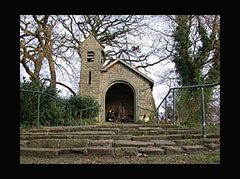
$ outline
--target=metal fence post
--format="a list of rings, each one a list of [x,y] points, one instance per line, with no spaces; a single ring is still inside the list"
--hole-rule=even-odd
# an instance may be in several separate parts
[[[203,139],[206,139],[205,122],[205,115],[204,100],[204,88],[203,87],[199,88],[201,89],[201,104],[202,118],[202,125]]]
[[[71,127],[71,107],[69,107],[69,124]]]
[[[40,114],[39,116],[40,110],[40,95],[42,94],[38,93],[38,99],[37,112],[37,128],[39,128],[39,122]]]
[[[165,124],[167,124],[167,98],[166,96],[165,103]]]
[[[57,126],[57,120],[55,116],[54,121],[55,126]],[[54,101],[54,108],[56,111],[56,98]]]
[[[173,123],[175,124],[176,123],[175,116],[175,95],[174,94],[175,90],[173,88]]]
[[[82,110],[80,110],[80,125],[82,125]]]

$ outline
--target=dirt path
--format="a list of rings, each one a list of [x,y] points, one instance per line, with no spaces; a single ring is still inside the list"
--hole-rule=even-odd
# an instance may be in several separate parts
[[[77,155],[65,155],[54,158],[48,158],[26,157],[20,157],[20,164],[220,164],[220,152],[209,152],[211,153],[199,154],[190,155],[185,154],[179,155],[172,155],[150,156],[143,156],[113,157],[84,157]]]

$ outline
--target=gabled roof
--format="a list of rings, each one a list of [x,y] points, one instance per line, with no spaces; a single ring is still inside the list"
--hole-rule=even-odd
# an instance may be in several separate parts
[[[151,88],[153,85],[154,81],[150,78],[141,72],[130,65],[124,61],[120,59],[117,59],[113,61],[114,62],[109,63],[102,69],[101,70],[101,71],[106,72],[109,68],[113,66],[117,63],[121,63],[132,70],[133,71],[135,72],[147,80],[151,83]]]

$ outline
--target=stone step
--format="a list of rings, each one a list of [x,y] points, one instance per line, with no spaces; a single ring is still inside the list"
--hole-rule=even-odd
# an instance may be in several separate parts
[[[31,132],[20,134],[23,135],[114,135],[118,132],[110,131],[76,131],[72,132],[40,132],[34,133],[36,132]]]
[[[220,148],[220,144],[219,144],[217,139],[195,139],[173,140],[158,140],[142,141],[120,140],[115,140],[111,139],[105,140],[99,140],[79,139],[36,139],[31,141],[21,140],[20,143],[20,147],[29,148],[69,148],[90,147],[139,147],[137,148],[146,147],[156,147],[156,148],[172,146],[174,147],[177,146],[179,147],[184,146],[192,146],[199,145],[204,146],[210,149],[215,150]]]
[[[152,147],[117,147],[95,146],[91,146],[90,147],[86,147],[64,148],[28,148],[20,147],[20,155],[23,156],[45,157],[56,157],[60,155],[65,155],[74,154],[86,156],[110,156],[114,157],[119,156],[137,156],[138,154],[157,155],[166,155],[185,154],[183,153],[190,154],[201,153],[210,151],[210,149],[204,146],[172,146]]]
[[[139,136],[146,135],[172,135],[181,134],[185,135],[192,134],[201,134],[202,132],[201,130],[189,129],[185,127],[166,125],[165,126],[161,125],[153,125],[145,126],[138,124],[134,124],[128,125],[124,124],[119,124],[117,125],[105,125],[83,126],[76,126],[52,127],[48,127],[41,129],[34,129],[27,132],[22,132],[20,133],[20,137],[23,135],[32,135],[36,134],[41,135],[116,135],[114,134],[129,135]],[[209,132],[207,131],[207,133],[211,133]]]
[[[156,145],[152,142],[146,142],[136,141],[122,140],[118,140],[114,142],[113,145],[115,147],[147,147],[154,146]]]
[[[127,134],[136,136],[147,135],[163,135],[180,134],[201,134],[201,131],[191,130],[169,130],[158,129],[154,130],[142,130],[138,131],[140,130],[124,131],[119,131],[119,134]]]
[[[170,146],[176,146],[176,143],[174,141],[168,140],[151,140],[150,142],[154,143],[155,147]]]
[[[60,133],[65,132],[69,132],[88,131],[113,131],[115,132],[121,130],[129,130],[136,129],[140,131],[153,130],[162,130],[173,129],[177,130],[186,129],[186,128],[179,125],[154,125],[148,124],[150,125],[134,124],[122,124],[116,123],[118,124],[104,124],[100,125],[82,126],[67,126],[51,127],[47,127],[39,129],[33,129],[28,131],[28,132],[35,133],[40,133],[47,132],[45,133],[56,132],[60,132]],[[25,133],[27,132],[21,132],[21,134]]]
[[[20,133],[20,155],[31,156],[38,156],[55,157],[61,155],[70,155],[99,156],[123,156],[128,155],[132,156],[143,155],[166,155],[186,153],[187,154],[202,152],[207,152],[211,150],[220,150],[220,142],[216,142],[220,137],[220,132],[207,132],[207,139],[202,139],[201,131],[190,128],[183,127],[179,125],[149,125],[117,123],[109,123],[107,124],[89,126],[80,126],[48,127],[40,129],[35,129]]]
[[[42,157],[57,157],[59,153],[59,150],[57,149],[41,148],[26,148],[20,147],[20,156],[27,156]]]
[[[143,141],[158,140],[169,140],[178,139],[182,139],[182,135],[153,135],[151,136],[148,135],[144,136],[133,136],[132,139],[134,141]]]
[[[203,152],[207,152],[210,150],[206,147],[197,145],[195,146],[182,146],[182,149],[188,154],[194,154]]]
[[[202,138],[202,134],[188,134],[180,135],[182,134],[178,134],[176,135],[155,135],[149,136],[151,135],[141,136],[134,136],[133,135],[132,140],[137,141],[142,141],[159,140],[173,140],[190,139],[198,139]],[[220,134],[217,134],[213,133],[211,134],[207,134],[207,138],[219,138],[220,136]]]
[[[100,132],[92,131],[86,131],[82,132],[75,132],[66,134],[64,133],[60,134],[56,134],[50,133],[52,134],[44,133],[37,134],[35,133],[25,134],[21,134],[20,136],[20,140],[24,140],[45,139],[80,139],[101,140],[105,140],[109,139],[118,140],[127,140],[140,141],[161,140],[171,140],[192,139],[198,139],[202,138],[202,134],[188,134],[184,133],[184,134],[164,135],[150,135],[148,134],[139,136],[129,135],[117,135],[113,132],[107,131],[109,132],[103,131],[98,131]],[[220,134],[216,133],[209,133],[211,134],[207,134],[207,138],[220,138]]]
[[[189,139],[175,140],[173,141],[177,144],[176,145],[180,146],[187,145],[206,145],[214,143],[218,143],[218,139],[214,138],[209,138],[207,139]]]
[[[38,140],[33,140],[29,141],[29,142],[28,146],[31,148],[72,148],[81,147],[85,147],[89,146],[90,140],[86,139],[36,139]]]
[[[31,135],[25,134],[27,135],[20,135],[20,140],[27,140],[44,139],[82,139],[99,140],[105,140],[109,139],[118,140],[132,140],[132,135],[71,135],[73,134],[65,135],[60,135],[62,134],[54,135],[43,134],[39,135]]]
[[[87,135],[86,132],[83,136],[83,134],[37,134],[28,134],[20,135],[20,140],[26,140],[45,139],[80,139],[99,140],[105,140],[109,139],[118,140],[126,140],[141,141],[160,140],[173,140],[192,139],[200,139],[202,138],[202,134],[187,134],[167,135],[144,135],[140,136],[126,135],[115,135],[112,133],[103,133],[100,135],[92,134],[88,133]],[[220,134],[217,134],[213,133],[211,134],[207,134],[207,139],[212,138],[220,138]],[[108,135],[111,134],[113,135]],[[179,143],[181,142],[180,140]]]
[[[160,148],[146,147],[140,147],[138,152],[141,154],[152,155],[164,155],[164,150]]]
[[[85,130],[83,131],[65,132],[33,132],[23,133],[20,135],[113,135],[117,134],[122,135],[132,135],[136,136],[147,135],[160,135],[179,134],[201,134],[201,131],[191,130],[158,130],[160,129],[154,130],[139,130],[135,129],[127,130],[113,129],[113,130],[109,128],[105,129],[99,129],[96,131],[89,131]]]
[[[118,128],[112,128],[102,127],[102,128],[90,126],[80,126],[76,127],[53,127],[49,128],[29,130],[30,131],[24,133],[28,133],[50,133],[48,134],[55,133],[67,133],[76,132],[93,131],[107,131],[116,132],[116,133],[122,129]]]
[[[172,141],[164,140],[155,140],[147,142],[140,141],[122,140],[115,140],[111,139],[107,140],[99,140],[79,139],[36,139],[34,140],[28,141],[24,140],[26,141],[21,140],[20,142],[20,146],[22,147],[37,148],[71,148],[80,147],[99,146],[118,147],[153,147],[168,146],[172,146],[176,145],[176,143]]]
[[[104,125],[100,125],[82,126],[63,126],[49,127],[45,127],[41,129],[33,129],[28,131],[33,132],[66,132],[70,132],[83,131],[88,130],[95,131],[103,129],[107,130],[112,129],[122,129],[135,128],[142,127],[142,125],[138,124],[122,124],[110,125],[102,124]]]

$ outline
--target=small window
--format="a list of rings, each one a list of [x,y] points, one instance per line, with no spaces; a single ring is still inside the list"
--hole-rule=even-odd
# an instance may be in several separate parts
[[[88,84],[91,84],[91,71],[89,71],[89,79]]]
[[[92,51],[88,51],[87,54],[87,61],[90,62],[94,62],[95,58],[94,60],[94,52]]]

